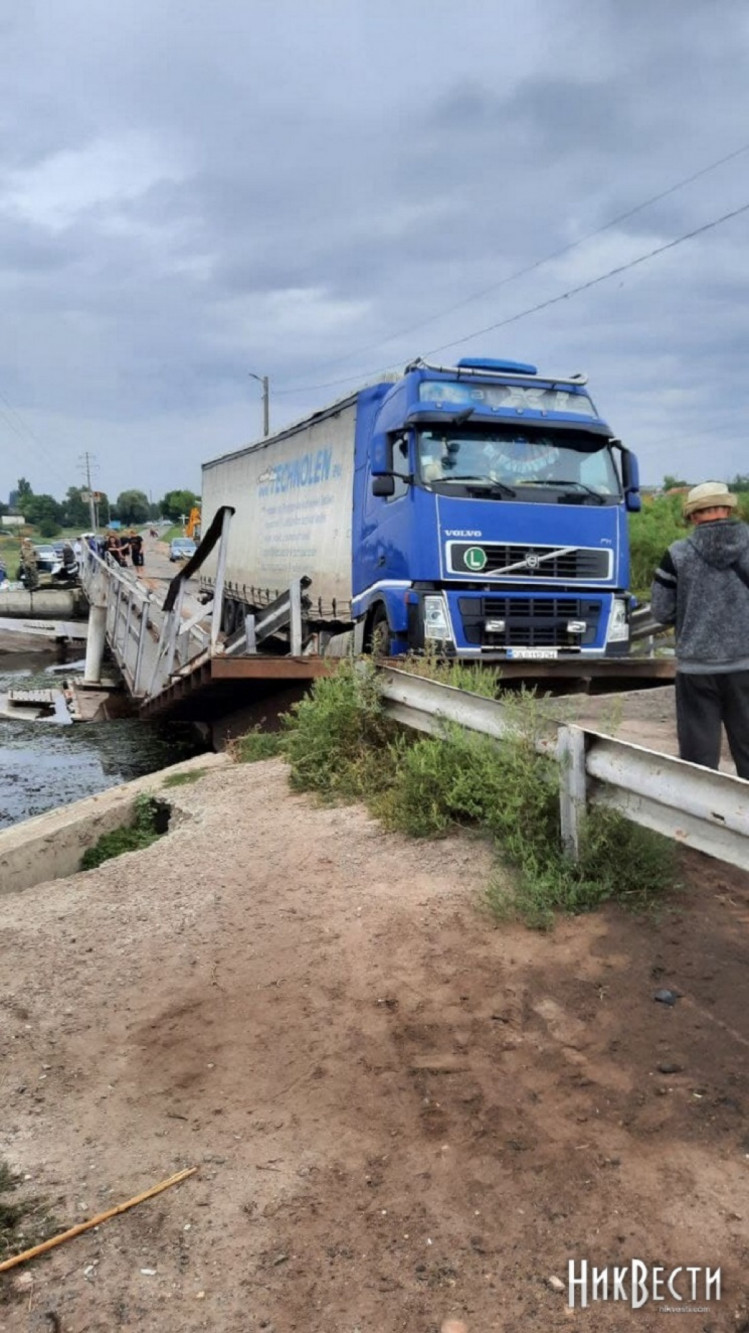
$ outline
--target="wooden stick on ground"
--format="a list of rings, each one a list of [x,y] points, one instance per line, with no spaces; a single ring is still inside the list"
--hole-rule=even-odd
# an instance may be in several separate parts
[[[0,1263],[0,1272],[6,1271],[36,1257],[150,1198],[196,1173],[198,1167],[192,1167],[183,1170],[130,1199],[33,1247]]]

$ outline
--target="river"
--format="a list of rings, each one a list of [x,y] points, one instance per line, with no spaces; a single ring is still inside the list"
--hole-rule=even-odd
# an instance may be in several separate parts
[[[66,725],[45,721],[37,722],[0,718],[0,829],[206,751],[208,747],[195,728],[187,723],[154,723],[125,718],[101,722]],[[74,677],[82,668],[82,664],[52,671],[55,659],[37,653],[32,656],[0,655],[0,694],[12,689],[60,689],[64,679]]]

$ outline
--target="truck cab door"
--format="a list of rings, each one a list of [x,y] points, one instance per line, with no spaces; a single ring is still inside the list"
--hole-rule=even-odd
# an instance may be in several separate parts
[[[358,565],[356,592],[363,592],[374,585],[389,581],[403,582],[409,575],[410,521],[412,485],[410,481],[404,479],[411,474],[410,444],[406,435],[394,437],[391,445],[393,474],[393,493],[388,496],[373,495],[373,479],[368,467],[364,498],[364,509]]]

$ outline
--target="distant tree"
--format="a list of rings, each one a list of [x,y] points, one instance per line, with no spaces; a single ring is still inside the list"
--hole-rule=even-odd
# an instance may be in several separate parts
[[[64,520],[65,527],[77,528],[82,532],[90,526],[90,508],[88,500],[83,500],[84,488],[78,487],[70,487],[63,502]]]
[[[116,517],[123,523],[127,525],[142,524],[148,520],[149,508],[149,502],[147,496],[140,490],[129,490],[119,494],[115,506]]]
[[[173,522],[179,521],[183,515],[187,518],[192,508],[199,505],[199,497],[189,490],[176,490],[166,493],[159,505],[159,509],[162,514]]]
[[[43,536],[48,537],[55,536],[62,526],[64,513],[63,506],[50,495],[45,494],[39,495],[29,494],[21,503],[22,512],[27,523],[39,528]]]
[[[105,492],[98,492],[98,499],[96,503],[99,523],[99,527],[107,527],[110,521],[112,507]]]
[[[33,492],[30,484],[27,479],[22,477],[18,479],[16,491],[17,499],[17,503],[19,504],[32,496]]]
[[[678,478],[669,474],[666,474],[663,479],[663,490],[668,491],[677,488],[682,488],[690,485],[687,481]]]
[[[749,492],[749,474],[737,474],[729,484],[729,490],[736,493],[742,493]]]

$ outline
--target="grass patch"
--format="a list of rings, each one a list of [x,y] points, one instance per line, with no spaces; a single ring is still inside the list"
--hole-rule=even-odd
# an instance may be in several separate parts
[[[60,1229],[57,1221],[50,1214],[45,1200],[40,1197],[12,1197],[21,1182],[21,1178],[13,1172],[4,1161],[0,1161],[0,1263],[54,1235]]]
[[[165,788],[184,786],[196,782],[206,774],[207,770],[203,768],[198,768],[187,772],[172,774],[166,777],[161,785]]]
[[[254,727],[244,735],[233,739],[227,748],[234,762],[241,763],[252,763],[276,757],[284,752],[286,737],[284,733],[263,731],[260,727]]]
[[[410,653],[390,664],[401,670],[444,684],[485,697],[496,699],[501,689],[501,669],[474,663],[460,662],[442,658],[431,649],[427,649],[423,654]]]
[[[81,870],[89,870],[97,867],[106,861],[127,852],[138,850],[148,847],[168,830],[169,808],[166,803],[143,793],[136,800],[133,820],[130,824],[105,834],[91,847],[86,850],[81,861]]]
[[[288,714],[285,753],[290,765],[293,788],[313,792],[327,801],[363,799],[386,826],[415,837],[440,837],[461,826],[476,829],[492,839],[500,863],[513,869],[512,875],[497,873],[488,890],[488,903],[498,918],[519,917],[535,927],[548,928],[556,911],[576,913],[591,910],[609,898],[640,907],[647,906],[675,882],[677,853],[673,843],[627,821],[614,812],[593,808],[584,826],[580,861],[573,863],[562,853],[559,807],[559,772],[556,762],[536,752],[536,740],[550,725],[532,691],[502,696],[516,734],[502,742],[446,723],[442,737],[420,736],[401,728],[384,714],[373,667],[344,661],[336,674],[316,681],[310,694]]]

